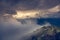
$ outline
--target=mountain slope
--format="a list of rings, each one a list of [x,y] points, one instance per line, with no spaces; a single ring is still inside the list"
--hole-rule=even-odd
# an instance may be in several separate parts
[[[39,29],[38,29],[32,33],[33,34],[28,37],[27,35],[28,39],[27,37],[26,40],[60,40],[60,28],[53,26],[45,26],[43,27]]]

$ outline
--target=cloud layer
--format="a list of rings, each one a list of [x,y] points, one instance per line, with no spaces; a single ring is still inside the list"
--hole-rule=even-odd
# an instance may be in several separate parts
[[[22,19],[19,19],[18,21],[15,18],[12,17],[12,15],[16,14],[17,12],[15,12],[19,10],[19,11],[27,11],[28,12],[28,10],[34,10],[34,11],[37,10],[38,11],[39,10],[39,12],[40,12],[40,10],[43,10],[43,11],[41,11],[41,12],[43,12],[41,13],[42,14],[42,13],[45,14],[48,13],[45,10],[48,10],[49,13],[52,14],[53,12],[50,9],[56,7],[57,6],[60,5],[60,0],[0,0],[0,34],[1,36],[0,37],[2,38],[0,40],[18,40],[27,34],[37,29],[37,28],[43,27],[41,25],[39,25],[36,23],[37,21],[36,21],[37,19],[27,19],[26,21],[25,19],[22,20]],[[45,17],[44,15],[41,15]],[[49,10],[51,11],[49,12]],[[21,16],[20,14],[19,16]],[[55,15],[53,14],[55,16],[56,14]],[[45,13],[46,12],[46,13]],[[51,13],[52,12],[52,13]],[[25,13],[24,13],[25,14]],[[39,13],[40,14],[40,13]],[[32,14],[31,15],[32,15]],[[40,16],[39,16],[40,17]],[[52,17],[53,17],[53,16]],[[39,22],[39,21],[38,22]]]
[[[18,40],[24,36],[28,34],[41,27],[43,26],[38,25],[31,20],[24,20],[20,21],[22,20],[18,21],[15,19],[9,16],[0,16],[0,33],[1,37],[0,35],[1,39],[0,40]],[[22,23],[25,21],[27,23]],[[31,24],[31,22],[32,22],[32,23]]]
[[[55,6],[60,4],[60,1],[58,0],[1,0],[0,3],[0,14],[5,13],[12,14],[16,13],[16,10],[37,10],[40,9],[38,10],[43,9],[48,9],[54,7],[55,7]]]

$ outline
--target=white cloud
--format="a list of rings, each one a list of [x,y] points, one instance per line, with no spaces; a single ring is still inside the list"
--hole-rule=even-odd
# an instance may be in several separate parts
[[[39,25],[38,25],[31,20],[27,21],[29,20],[25,21],[28,23],[26,24],[21,24],[20,22],[13,18],[8,16],[1,16],[0,19],[0,28],[2,35],[1,33],[3,40],[17,40],[21,38],[25,35],[32,32],[38,28],[42,27]],[[29,23],[29,21],[30,21],[30,22]],[[31,22],[33,23],[30,23]]]

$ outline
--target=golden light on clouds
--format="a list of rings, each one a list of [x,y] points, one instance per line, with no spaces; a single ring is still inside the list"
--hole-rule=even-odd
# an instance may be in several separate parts
[[[47,10],[50,12],[56,12],[60,11],[59,7],[60,9],[60,6],[57,6],[55,7]]]
[[[14,18],[19,19],[31,18],[35,18],[40,17],[38,18],[43,17],[45,18],[47,16],[48,17],[47,13],[48,14],[51,15],[49,14],[54,14],[56,12],[60,11],[59,6],[57,6],[50,9],[46,10],[32,10],[20,11],[22,10],[16,11],[18,13],[15,15],[13,15]]]
[[[19,19],[29,18],[33,17],[32,18],[36,17],[36,16],[38,13],[38,11],[34,11],[30,10],[32,11],[17,11],[17,14],[15,15],[13,15],[13,17]]]

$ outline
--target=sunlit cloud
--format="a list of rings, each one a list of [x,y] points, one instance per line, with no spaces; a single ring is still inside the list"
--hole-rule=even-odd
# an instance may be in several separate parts
[[[15,15],[13,15],[13,17],[18,19],[21,18],[19,19],[30,18],[36,18],[38,15],[39,11],[31,10],[29,11],[17,11],[17,14]]]
[[[47,10],[50,12],[56,12],[60,11],[60,5],[58,5],[50,9]]]
[[[16,15],[12,15],[14,18],[19,19],[32,18],[39,18],[44,17],[42,18],[49,17],[50,14],[55,14],[55,13],[60,11],[59,6],[60,5],[58,5],[54,7],[49,9],[43,10],[24,10],[26,11],[21,10],[23,11],[19,10],[15,11],[18,13]]]

